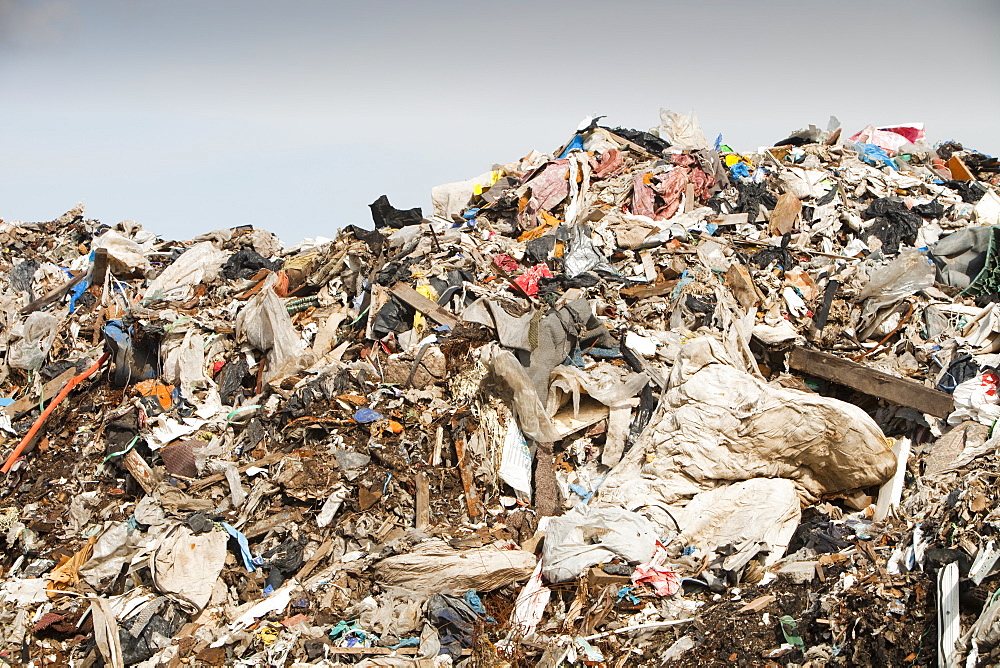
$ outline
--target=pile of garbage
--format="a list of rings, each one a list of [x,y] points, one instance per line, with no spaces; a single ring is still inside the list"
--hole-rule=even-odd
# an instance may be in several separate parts
[[[585,121],[565,145],[432,190],[433,213],[393,207],[384,195],[371,205],[374,230],[352,225],[285,249],[272,233],[239,226],[180,242],[162,239],[129,221],[108,227],[75,208],[50,223],[0,222],[0,542],[0,658],[9,665],[542,666],[601,665],[986,665],[1000,661],[1000,509],[992,492],[1000,472],[995,425],[1000,413],[1000,162],[954,141],[930,145],[920,124],[866,128],[853,135],[812,126],[750,153],[707,140],[694,116],[662,111],[658,127],[646,132]]]

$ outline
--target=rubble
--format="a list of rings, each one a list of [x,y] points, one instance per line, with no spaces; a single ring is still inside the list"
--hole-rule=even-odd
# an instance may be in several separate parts
[[[384,194],[370,206],[375,230],[351,225],[285,249],[272,233],[241,226],[182,241],[161,239],[130,221],[107,227],[76,208],[50,223],[0,222],[0,471],[0,658],[10,665],[512,666],[517,665],[991,665],[1000,661],[997,479],[1000,405],[1000,163],[957,142],[928,143],[921,125],[865,128],[854,135],[811,127],[749,153],[708,141],[694,116],[663,111],[651,132],[584,123],[563,147],[494,166],[480,176],[433,188],[433,213],[395,208]]]

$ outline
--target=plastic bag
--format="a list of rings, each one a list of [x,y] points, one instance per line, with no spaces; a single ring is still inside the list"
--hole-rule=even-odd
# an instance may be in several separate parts
[[[524,435],[538,442],[554,442],[561,438],[555,426],[549,418],[528,375],[513,354],[496,346],[490,346],[484,353],[482,361],[493,374],[504,380],[513,392],[513,411],[517,419],[519,427]]]
[[[30,314],[20,328],[21,338],[10,346],[7,362],[11,367],[26,370],[37,370],[43,365],[60,326],[60,319],[48,313],[39,311]]]
[[[183,300],[190,297],[193,287],[199,284],[214,281],[219,275],[221,268],[228,258],[228,253],[218,249],[210,242],[206,241],[193,245],[175,261],[164,269],[162,273],[151,281],[144,294],[144,299]]]
[[[708,149],[709,146],[694,111],[688,116],[682,113],[677,113],[660,108],[660,125],[650,131],[670,143],[672,148],[681,149]]]
[[[590,227],[584,224],[579,224],[569,228],[569,248],[564,259],[564,267],[566,276],[572,278],[591,270],[617,275],[617,271],[595,247],[592,240]]]
[[[107,250],[109,265],[112,273],[121,276],[125,276],[134,274],[145,275],[149,268],[149,263],[143,253],[143,248],[133,240],[113,230],[109,230],[99,237],[95,238],[92,244],[92,252],[102,248]],[[94,277],[99,279],[104,277]]]
[[[981,373],[959,384],[953,392],[955,410],[948,417],[948,424],[956,425],[966,420],[974,420],[990,427],[1000,416],[1000,376],[995,369],[987,368]]]
[[[871,272],[868,283],[859,294],[859,299],[867,299],[866,308],[874,310],[894,304],[904,298],[933,285],[935,276],[935,267],[932,261],[923,253],[914,249],[905,249],[890,263]]]
[[[259,350],[267,353],[267,364],[263,381],[268,382],[285,377],[298,370],[301,363],[300,358],[305,348],[305,343],[299,336],[282,301],[272,289],[278,279],[275,273],[266,278],[262,287],[239,312],[236,319],[236,330],[239,340],[245,340]]]
[[[632,564],[647,563],[656,550],[657,530],[654,524],[640,514],[613,507],[596,508],[591,506],[585,506],[551,519],[547,525],[543,551],[543,574],[549,582],[564,582],[578,577],[586,568],[618,557]]]
[[[163,378],[166,382],[179,385],[181,396],[196,404],[195,390],[204,388],[209,382],[205,372],[205,342],[200,330],[196,328],[191,328],[184,331],[175,330],[166,336],[161,344],[161,353],[163,357]]]

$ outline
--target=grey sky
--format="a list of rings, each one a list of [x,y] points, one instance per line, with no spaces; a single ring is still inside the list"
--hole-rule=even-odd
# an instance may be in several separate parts
[[[0,136],[0,219],[50,220],[82,199],[90,215],[108,223],[130,218],[166,237],[186,238],[211,229],[247,224],[274,231],[288,244],[352,223],[371,224],[367,204],[384,192],[397,207],[428,206],[431,186],[471,177],[532,150],[551,151],[567,139],[585,115],[607,114],[606,123],[646,129],[656,124],[659,107],[697,112],[707,135],[748,151],[811,123],[824,126],[832,113],[852,132],[866,125],[924,121],[930,140],[956,139],[987,153],[1000,153],[1000,40],[1000,3],[995,0],[866,2],[549,2],[513,0],[504,3],[418,2],[359,3],[238,0],[0,0],[0,86],[4,121]]]

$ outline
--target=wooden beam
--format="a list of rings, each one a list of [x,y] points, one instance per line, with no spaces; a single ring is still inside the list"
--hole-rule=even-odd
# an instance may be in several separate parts
[[[13,419],[19,414],[37,408],[40,400],[48,401],[54,398],[62,389],[78,372],[76,367],[71,367],[55,378],[47,382],[42,388],[40,398],[33,395],[24,397],[1,409],[0,410],[5,413]]]
[[[426,472],[420,471],[415,476],[416,489],[415,498],[415,524],[417,529],[423,529],[430,525],[429,486],[429,481]]]
[[[239,466],[237,470],[241,473],[245,473],[248,468],[255,467],[264,467],[283,459],[291,456],[281,452],[275,452],[255,461]],[[191,484],[188,488],[188,492],[193,493],[211,485],[225,480],[225,475],[220,473],[211,475]]]
[[[656,283],[648,285],[640,285],[623,288],[619,290],[620,294],[626,297],[639,299],[648,297],[666,295],[671,293],[677,284],[678,280],[672,280],[661,283]]]
[[[128,472],[132,475],[147,494],[151,494],[157,484],[155,473],[138,453],[133,449],[123,456],[122,463]]]
[[[66,283],[52,290],[42,297],[38,298],[21,309],[20,314],[25,315],[33,312],[63,297],[69,290],[86,278],[86,272],[82,272]]]
[[[460,321],[457,317],[404,283],[398,283],[392,288],[391,293],[398,298],[437,322],[454,329]]]
[[[475,521],[481,514],[480,504],[478,492],[474,481],[473,470],[473,464],[471,460],[471,456],[465,448],[465,442],[461,436],[454,441],[460,476],[465,496],[467,511],[471,521]]]
[[[872,396],[903,406],[912,408],[936,417],[945,418],[953,411],[953,399],[951,395],[925,386],[917,382],[895,377],[869,368],[861,364],[829,354],[797,347],[793,347],[788,357],[788,366],[793,369],[846,386]]]

